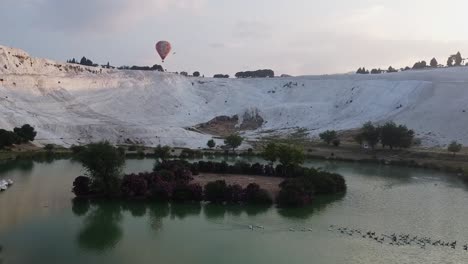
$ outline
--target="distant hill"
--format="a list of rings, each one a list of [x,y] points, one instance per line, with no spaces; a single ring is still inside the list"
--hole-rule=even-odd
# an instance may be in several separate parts
[[[58,62],[45,59],[32,58],[22,50],[0,46],[0,128],[10,129],[21,124],[29,123],[37,128],[39,142],[68,145],[105,139],[118,143],[134,142],[149,145],[166,144],[182,147],[204,147],[211,135],[197,131],[196,126],[210,121],[220,116],[237,117],[238,127],[242,127],[243,117],[247,113],[255,112],[263,121],[260,127],[255,127],[245,135],[252,137],[274,133],[291,133],[303,127],[312,138],[327,129],[346,130],[359,127],[366,121],[382,122],[390,120],[405,124],[415,130],[425,146],[444,144],[454,140],[468,144],[468,67],[462,67],[373,75],[339,75],[292,77],[257,79],[190,78],[168,73],[106,69]]]

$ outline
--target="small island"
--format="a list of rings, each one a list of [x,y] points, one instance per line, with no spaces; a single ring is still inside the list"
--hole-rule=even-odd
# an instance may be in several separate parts
[[[159,159],[155,162],[154,171],[136,174],[121,174],[125,160],[125,153],[107,142],[100,142],[87,145],[81,149],[77,156],[86,170],[86,176],[78,176],[73,183],[73,193],[79,198],[133,199],[172,202],[199,202],[203,201],[220,204],[270,204],[275,203],[281,207],[296,207],[311,204],[316,196],[342,193],[346,192],[346,184],[344,179],[341,175],[311,168],[300,167],[304,160],[304,155],[299,149],[285,145],[268,144],[262,154],[270,163],[266,165],[258,163],[252,164],[240,162],[231,165],[225,162],[200,161],[192,163],[182,160],[169,160],[163,148],[156,149]]]

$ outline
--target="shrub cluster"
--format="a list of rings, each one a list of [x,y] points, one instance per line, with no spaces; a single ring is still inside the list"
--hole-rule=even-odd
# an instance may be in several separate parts
[[[236,78],[264,78],[268,77],[273,78],[274,76],[274,71],[270,69],[266,69],[262,70],[250,71],[241,72],[237,72],[235,75]]]
[[[312,202],[314,196],[317,195],[331,194],[342,193],[346,191],[346,184],[344,179],[341,175],[313,169],[306,169],[304,171],[304,175],[299,177],[285,180],[280,185],[280,191],[277,198],[278,205],[283,206],[303,206]]]
[[[204,196],[205,194],[205,200],[214,203],[238,203],[261,204],[271,204],[273,201],[267,191],[263,189],[261,189],[259,185],[254,183],[249,184],[246,188],[242,188],[239,184],[227,185],[224,180],[217,180],[219,181],[209,182],[205,187]]]

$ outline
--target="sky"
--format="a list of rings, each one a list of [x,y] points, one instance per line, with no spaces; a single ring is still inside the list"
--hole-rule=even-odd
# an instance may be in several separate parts
[[[440,63],[445,64],[449,55],[460,51],[464,57],[468,52],[468,28],[466,24],[468,1],[464,0],[292,0],[79,0],[0,0],[0,44],[24,49],[33,56],[64,61],[73,57],[78,58],[85,56],[100,64],[123,65],[145,65],[162,64],[153,47],[158,40],[167,40],[171,42],[175,53],[169,56],[164,64],[168,71],[198,71],[207,76],[220,73],[233,75],[235,72],[268,68],[274,70],[276,74],[305,75],[343,73],[353,71],[362,66],[368,68],[393,66],[399,68],[436,57]]]

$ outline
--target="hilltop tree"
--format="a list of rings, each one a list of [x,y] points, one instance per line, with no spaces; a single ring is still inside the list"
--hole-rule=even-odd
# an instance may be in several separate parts
[[[432,58],[430,62],[430,66],[434,68],[438,66],[438,62],[437,62],[436,58]]]
[[[389,66],[388,70],[386,71],[390,73],[399,72],[391,66]]]
[[[212,139],[210,139],[209,141],[208,139],[207,146],[211,149],[212,149],[216,146],[216,142]]]
[[[414,64],[413,69],[423,69],[427,67],[427,65],[426,61],[422,60],[424,61],[417,62]]]
[[[193,73],[194,78],[195,77],[199,77],[200,76],[200,72],[196,71]]]
[[[462,148],[462,144],[460,144],[456,141],[452,141],[448,146],[447,150],[450,152],[454,153],[452,154],[454,155],[459,152],[460,152]]]
[[[328,130],[324,132],[319,134],[320,139],[327,143],[329,145],[335,140],[337,139],[337,135],[336,131],[332,130]]]
[[[93,62],[89,59],[87,59],[87,58],[83,56],[81,60],[80,59],[80,64],[82,65],[89,66],[93,66]]]
[[[461,65],[463,61],[463,59],[460,52],[458,52],[454,55],[453,55],[455,66],[461,66]]]
[[[231,135],[225,138],[224,143],[227,147],[231,148],[233,151],[241,145],[244,139],[241,136],[237,134],[231,134]]]
[[[448,67],[452,67],[454,63],[454,57],[452,56],[450,56],[447,61],[447,65]]]

